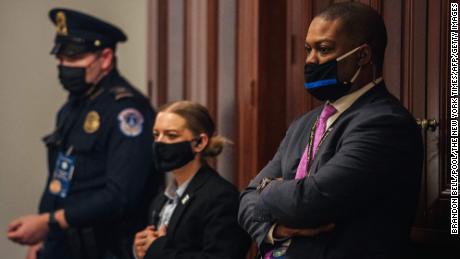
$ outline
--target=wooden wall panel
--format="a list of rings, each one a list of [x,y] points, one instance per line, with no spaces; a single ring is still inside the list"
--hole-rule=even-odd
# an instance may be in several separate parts
[[[218,60],[217,71],[218,69],[217,80],[217,113],[216,118],[217,128],[217,132],[235,142],[237,129],[236,122],[237,113],[236,112],[236,93],[235,89],[236,85],[235,81],[236,61],[236,19],[237,9],[236,0],[219,0],[218,7],[218,48],[217,52]],[[237,166],[235,160],[236,154],[234,145],[229,145],[218,158],[217,165],[218,172],[229,181],[233,183],[236,173]]]
[[[439,144],[439,151],[442,155],[440,163],[440,172],[442,172],[440,189],[442,193],[442,196],[447,196],[446,192],[450,187],[450,181],[449,158],[448,154],[450,154],[448,139],[450,135],[450,123],[448,125],[450,113],[449,104],[450,100],[449,97],[450,75],[450,49],[449,45],[450,39],[450,32],[449,28],[450,16],[450,2],[460,2],[456,1],[441,0],[440,15],[440,25],[439,29],[440,33],[440,58],[439,62],[440,66],[439,91],[440,98],[439,107],[439,139],[441,140]],[[428,118],[435,118],[436,114],[432,114],[430,109],[428,113]],[[430,4],[437,1],[430,0]],[[431,96],[430,91],[427,96]]]
[[[427,38],[427,52],[427,59],[426,63],[427,69],[426,77],[427,91],[427,96],[426,109],[427,113],[426,118],[430,119],[435,118],[439,121],[440,94],[441,84],[441,69],[444,64],[440,62],[442,58],[441,37],[441,1],[433,1],[429,0],[427,4],[428,9]],[[426,172],[439,172],[439,141],[439,130],[429,131],[426,135]],[[428,208],[432,207],[439,197],[440,193],[440,174],[433,173],[433,174],[428,173],[426,176],[427,193],[426,198],[426,207]]]
[[[307,94],[304,84],[305,43],[305,39],[307,30],[307,26],[311,21],[313,13],[313,1],[289,0],[287,3],[287,18],[286,28],[287,34],[286,40],[287,42],[286,55],[285,57],[287,66],[286,69],[286,118],[285,123],[286,127],[299,116],[312,108],[312,104],[313,100],[311,96]]]
[[[158,51],[157,53],[158,45],[158,25],[158,16],[153,14],[158,13],[158,0],[151,0],[147,2],[148,14],[148,29],[147,34],[148,38],[147,47],[147,56],[148,54],[147,63],[147,77],[148,87],[147,92],[153,106],[156,106],[158,103]]]
[[[403,38],[402,24],[403,8],[402,10],[403,1],[399,0],[386,0],[383,6],[383,11],[382,11],[387,31],[388,38],[387,47],[385,53],[384,73],[383,73],[388,90],[400,100],[403,82],[401,78],[402,74],[402,50]]]
[[[426,82],[426,26],[427,17],[426,15],[427,9],[427,4],[426,0],[406,0],[403,5],[403,47],[402,51],[403,55],[403,69],[402,73],[403,83],[401,86],[401,100],[406,107],[415,117],[424,118],[426,114],[425,111],[425,104],[426,98],[425,94]]]
[[[237,116],[237,139],[236,143],[237,161],[237,174],[235,178],[235,183],[241,188],[245,187],[257,172],[257,166],[258,148],[257,135],[259,130],[258,123],[258,111],[256,108],[256,98],[258,95],[259,86],[258,75],[258,68],[259,28],[259,1],[238,0],[237,5],[237,27],[236,80]]]
[[[218,37],[218,0],[207,0],[207,40],[206,44],[207,54],[207,79],[206,77],[207,85],[207,106],[214,120],[217,121],[217,105],[218,77],[218,44],[219,46]]]
[[[208,87],[207,83],[209,67],[208,66],[208,30],[208,0],[186,0],[186,13],[187,20],[185,29],[187,32],[186,44],[187,48],[186,56],[186,94],[184,98],[195,101],[207,106],[207,101]]]
[[[167,0],[158,0],[157,14],[158,20],[158,25],[157,29],[158,33],[157,35],[158,39],[158,52],[157,83],[157,105],[159,106],[167,102],[167,92],[168,84],[167,79],[168,59],[167,55],[168,51],[167,39],[168,39],[167,21],[168,5]]]
[[[167,80],[168,84],[167,99],[168,102],[184,99],[183,83],[184,73],[183,69],[185,44],[184,35],[184,0],[168,0],[167,17],[168,20],[167,25],[168,36],[167,43],[168,48],[167,59]]]
[[[257,135],[258,141],[262,146],[263,152],[258,152],[257,171],[261,170],[272,158],[278,147],[285,133],[287,127],[284,123],[286,116],[286,68],[287,40],[288,36],[286,33],[286,9],[287,5],[286,1],[269,1],[261,0],[259,3],[260,16],[259,21],[260,26],[259,33],[260,40],[258,61],[259,65],[258,71],[259,85],[259,90],[256,99],[256,104],[258,112],[258,126],[260,129]]]

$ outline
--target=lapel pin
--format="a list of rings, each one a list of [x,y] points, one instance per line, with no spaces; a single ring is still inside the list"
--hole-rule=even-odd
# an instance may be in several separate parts
[[[181,203],[184,205],[188,202],[190,198],[188,194],[187,194],[181,199]]]

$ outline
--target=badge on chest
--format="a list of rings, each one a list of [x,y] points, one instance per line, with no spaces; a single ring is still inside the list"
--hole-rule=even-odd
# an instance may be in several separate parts
[[[67,196],[70,186],[71,181],[75,167],[75,159],[73,156],[67,155],[61,152],[59,152],[56,162],[55,168],[52,179],[49,185],[49,192],[54,195],[64,198]]]
[[[91,134],[95,132],[99,129],[100,125],[100,118],[99,114],[95,111],[91,111],[87,113],[83,127],[84,131],[89,134]]]

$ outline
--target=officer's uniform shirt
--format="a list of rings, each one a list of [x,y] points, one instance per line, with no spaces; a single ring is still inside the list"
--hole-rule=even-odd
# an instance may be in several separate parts
[[[118,258],[132,257],[130,251],[135,233],[144,227],[147,222],[148,205],[161,180],[162,176],[153,172],[152,146],[153,142],[152,129],[155,114],[148,99],[132,87],[114,68],[83,96],[70,95],[68,100],[58,113],[55,131],[43,139],[48,147],[49,173],[47,182],[39,207],[40,212],[50,212],[63,208],[70,227],[66,232],[52,223],[42,251],[43,258],[54,258],[58,259],[71,258],[113,258],[113,254]],[[117,44],[127,40],[125,33],[118,27],[91,15],[74,10],[62,8],[55,8],[49,11],[49,18],[55,26],[56,33],[51,54],[57,57],[76,57],[88,53],[94,53],[109,48],[115,52]],[[89,255],[95,250],[97,255],[93,257]]]
[[[147,204],[153,195],[145,195],[153,174],[152,149],[152,127],[155,114],[148,100],[132,87],[114,68],[110,73],[101,80],[91,94],[83,97],[70,96],[68,101],[58,113],[56,131],[43,139],[48,146],[49,168],[49,174],[47,183],[40,205],[40,212],[47,212],[64,208],[67,221],[72,228],[94,227],[97,241],[106,239],[107,245],[117,245],[109,243],[114,236],[124,236],[130,238],[134,236],[135,232],[144,227],[146,223],[143,219],[147,213]],[[75,169],[70,184],[70,188],[66,197],[62,198],[52,192],[52,179],[56,164],[58,152],[67,153],[75,158]],[[59,228],[51,231],[49,238],[62,238]]]

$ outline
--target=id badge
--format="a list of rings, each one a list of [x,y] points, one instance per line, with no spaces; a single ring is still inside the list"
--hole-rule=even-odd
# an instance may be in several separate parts
[[[287,251],[287,247],[281,246],[283,247],[278,248],[274,250],[273,249],[272,256],[271,258],[284,259],[285,257],[285,255]]]
[[[75,159],[73,156],[67,155],[61,152],[59,152],[56,162],[55,168],[52,179],[49,185],[49,190],[51,194],[64,198],[67,196],[70,186],[71,181],[75,167]]]

